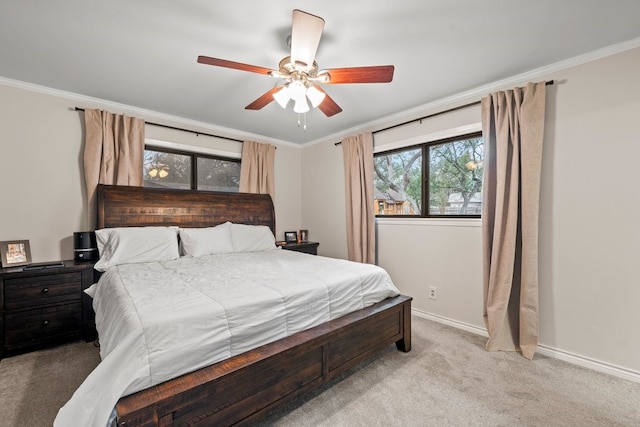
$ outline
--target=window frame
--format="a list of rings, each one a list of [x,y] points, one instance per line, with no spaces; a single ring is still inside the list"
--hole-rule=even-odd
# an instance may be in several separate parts
[[[153,151],[171,154],[186,156],[190,158],[191,167],[190,186],[189,190],[204,191],[212,191],[210,190],[198,190],[198,180],[197,182],[198,172],[197,159],[202,158],[212,160],[219,160],[232,162],[241,165],[241,158],[235,158],[212,154],[208,154],[192,151],[178,149],[174,148],[160,147],[149,144],[145,144],[144,149],[146,151]],[[144,185],[144,179],[143,181],[143,187]]]
[[[421,166],[422,168],[422,186],[421,193],[422,201],[420,214],[406,215],[391,214],[387,215],[376,214],[375,219],[390,218],[402,218],[409,219],[413,218],[436,219],[477,219],[481,218],[481,214],[473,214],[457,215],[445,214],[439,215],[430,214],[429,186],[430,170],[430,163],[429,148],[436,146],[472,138],[482,137],[482,131],[475,131],[449,137],[391,149],[374,153],[374,162],[376,157],[388,155],[405,151],[414,150],[420,148],[422,152]]]

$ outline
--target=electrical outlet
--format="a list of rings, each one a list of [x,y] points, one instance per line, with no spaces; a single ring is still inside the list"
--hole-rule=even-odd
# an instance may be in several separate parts
[[[433,286],[429,286],[428,291],[429,291],[428,295],[429,299],[436,300],[437,300],[437,287]]]

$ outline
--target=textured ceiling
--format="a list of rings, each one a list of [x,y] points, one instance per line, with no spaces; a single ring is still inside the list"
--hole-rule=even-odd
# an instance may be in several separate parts
[[[334,136],[420,106],[519,74],[640,37],[640,0],[430,0],[362,1],[329,0],[273,1],[259,0],[224,2],[205,0],[114,0],[107,2],[76,0],[40,1],[36,0],[0,1],[0,77],[38,85],[204,123],[224,132],[230,128],[258,136],[302,144]],[[344,111],[328,119],[317,109],[307,114],[308,130],[296,127],[297,115],[273,102],[260,111],[250,111],[243,108],[278,82],[264,75],[197,64],[199,54],[275,69],[288,50],[285,39],[290,34],[292,9],[299,9],[323,17],[326,23],[316,58],[321,68],[394,64],[394,81],[387,84],[348,84],[323,87]]]

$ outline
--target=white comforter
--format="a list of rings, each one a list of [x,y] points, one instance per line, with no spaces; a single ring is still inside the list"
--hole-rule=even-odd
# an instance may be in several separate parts
[[[106,426],[117,400],[121,397],[309,328],[399,294],[387,273],[376,266],[276,249],[267,251],[206,256],[198,258],[184,257],[170,262],[122,265],[108,269],[94,288],[94,307],[100,340],[102,361],[88,377],[58,414],[53,426]]]

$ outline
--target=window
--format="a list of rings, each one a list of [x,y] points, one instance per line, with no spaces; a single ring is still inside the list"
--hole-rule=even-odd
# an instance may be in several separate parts
[[[158,187],[184,189],[193,189],[215,191],[237,192],[239,188],[240,168],[240,160],[196,153],[146,147],[144,154],[144,187]]]
[[[411,147],[375,154],[374,159],[375,212],[377,216],[459,217],[479,217],[482,209],[482,183],[484,152],[481,132],[449,139],[435,141]]]

